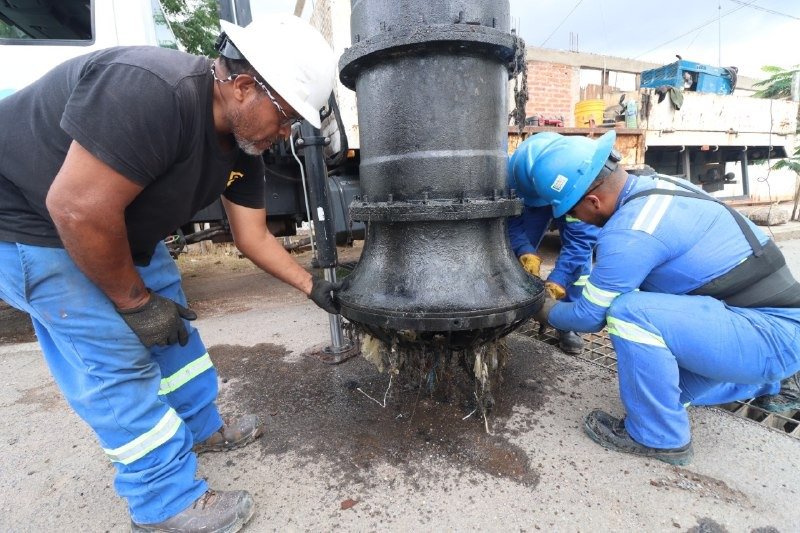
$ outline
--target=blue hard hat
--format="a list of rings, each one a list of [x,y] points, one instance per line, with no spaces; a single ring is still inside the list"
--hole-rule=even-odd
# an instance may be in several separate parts
[[[562,138],[559,134],[552,132],[543,132],[531,136],[521,143],[509,159],[508,168],[508,188],[516,190],[526,207],[541,207],[549,204],[548,200],[539,196],[535,186],[535,179],[532,172],[533,163],[544,148],[557,139]]]
[[[612,152],[616,136],[615,131],[610,130],[596,140],[580,136],[561,136],[551,141],[535,156],[529,171],[534,178],[534,185],[537,195],[553,206],[553,217],[559,217],[567,213],[579,202],[603,168]]]

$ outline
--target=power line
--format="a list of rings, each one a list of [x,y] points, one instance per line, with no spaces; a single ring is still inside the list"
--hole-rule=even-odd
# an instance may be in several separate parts
[[[542,48],[549,40],[566,21],[571,15],[580,5],[584,0],[579,0],[576,4],[558,25],[553,31],[540,45]]]
[[[637,59],[654,51],[683,37],[714,23],[731,14],[753,4],[757,0],[752,0],[749,3],[740,5],[740,6],[732,9],[724,14],[716,16],[706,21],[698,26],[679,35],[657,46],[650,49],[643,53],[637,55],[632,59]]]
[[[796,20],[800,20],[800,17],[798,17],[785,13],[774,10],[760,6],[750,4],[746,4],[746,3],[740,0],[729,0],[732,2],[743,5],[747,7],[752,7],[752,8],[772,14],[789,18]]]
[[[605,42],[605,54],[610,50],[610,46],[608,36],[610,32],[607,30],[608,26],[606,22],[605,15],[603,7],[604,2],[600,1],[598,4],[600,11],[600,16],[602,24],[603,33],[603,37]]]

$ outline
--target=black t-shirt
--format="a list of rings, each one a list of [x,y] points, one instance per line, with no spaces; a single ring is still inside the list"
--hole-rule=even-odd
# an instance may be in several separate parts
[[[62,164],[73,139],[99,159],[144,188],[126,210],[126,222],[132,255],[137,264],[147,264],[157,243],[223,194],[233,203],[253,208],[264,208],[264,168],[262,158],[249,156],[237,148],[223,152],[214,129],[212,109],[213,85],[209,59],[158,47],[116,47],[81,56],[63,63],[26,88],[0,101],[0,240],[50,247],[63,247],[45,205],[46,194]]]

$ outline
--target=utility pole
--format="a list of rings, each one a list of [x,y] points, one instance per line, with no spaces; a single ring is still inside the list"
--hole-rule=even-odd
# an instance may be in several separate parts
[[[721,56],[721,2],[718,1],[718,67],[722,67]]]

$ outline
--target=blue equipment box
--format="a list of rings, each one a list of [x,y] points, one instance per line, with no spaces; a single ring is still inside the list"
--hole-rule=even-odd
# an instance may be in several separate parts
[[[707,93],[724,94],[732,94],[736,81],[736,72],[735,68],[716,67],[685,60],[681,60],[658,68],[642,71],[640,78],[640,88],[657,88],[663,86],[670,86],[685,90]]]

